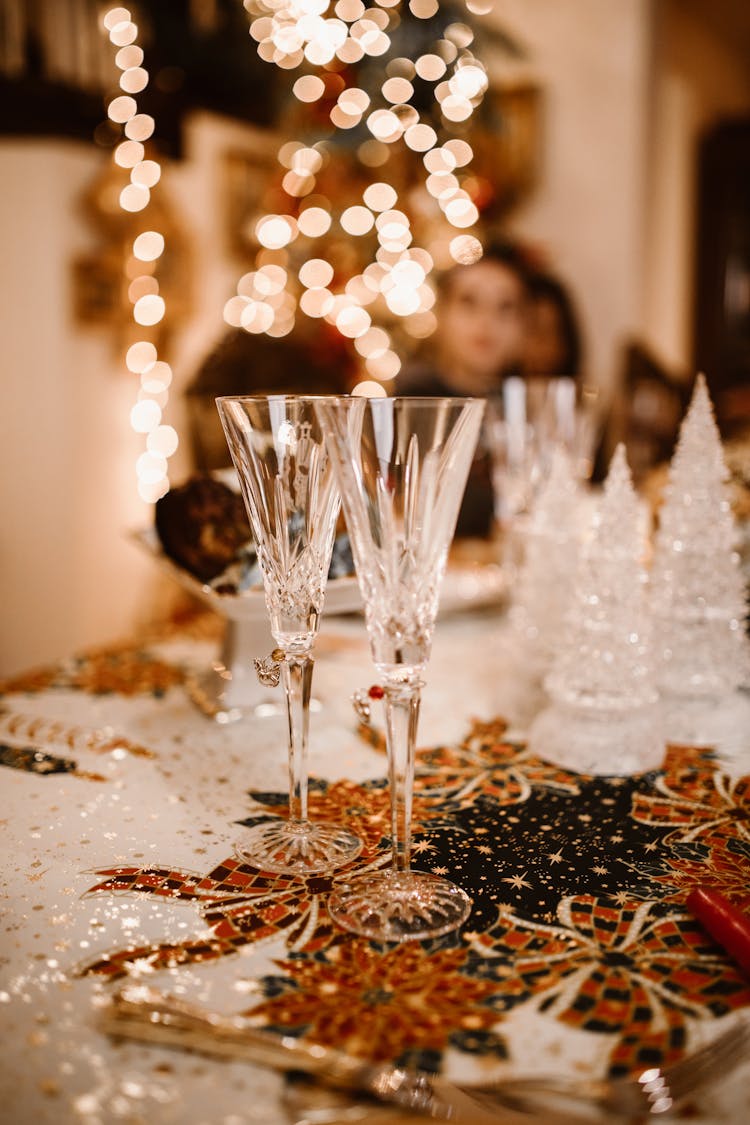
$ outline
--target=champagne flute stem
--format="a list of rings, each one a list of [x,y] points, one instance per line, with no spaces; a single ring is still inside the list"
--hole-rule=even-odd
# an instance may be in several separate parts
[[[308,789],[307,756],[311,686],[314,659],[308,655],[286,654],[281,668],[287,707],[289,762],[289,817],[291,822],[307,821],[308,813],[307,803]]]
[[[410,868],[411,828],[415,746],[416,734],[420,703],[420,680],[386,683],[384,699],[387,749],[389,769],[392,833],[392,865],[395,872],[408,872]]]

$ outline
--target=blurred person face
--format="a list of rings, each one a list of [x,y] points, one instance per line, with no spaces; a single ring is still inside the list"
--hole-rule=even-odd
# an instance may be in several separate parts
[[[437,310],[438,324],[436,339],[443,377],[458,393],[483,394],[494,388],[502,374],[522,361],[525,335],[525,291],[523,283],[513,270],[496,261],[481,260],[476,264],[459,268],[448,278],[448,285]]]
[[[556,303],[547,297],[540,297],[531,302],[528,309],[524,361],[524,369],[527,374],[540,375],[575,374],[563,371],[565,352],[565,345],[560,311]]]

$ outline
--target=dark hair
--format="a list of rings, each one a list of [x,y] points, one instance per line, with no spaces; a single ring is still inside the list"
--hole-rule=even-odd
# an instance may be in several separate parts
[[[548,301],[555,306],[559,314],[563,346],[563,357],[559,371],[549,373],[575,376],[579,374],[582,361],[582,342],[577,315],[569,292],[560,280],[550,274],[536,273],[528,276],[526,281],[528,294],[532,301]]]
[[[485,246],[482,261],[494,262],[504,266],[517,275],[524,285],[528,287],[532,272],[527,251],[520,244],[504,239],[496,239],[491,241]]]
[[[463,269],[471,268],[471,264],[494,263],[506,268],[518,278],[525,290],[528,290],[529,281],[531,274],[527,256],[521,247],[509,240],[494,240],[485,246],[482,256],[474,263],[464,265],[458,264],[440,274],[437,280],[438,289],[444,295],[448,292],[455,276]]]

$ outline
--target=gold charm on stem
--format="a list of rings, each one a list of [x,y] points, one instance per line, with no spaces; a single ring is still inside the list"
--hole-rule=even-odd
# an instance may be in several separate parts
[[[279,648],[275,648],[268,657],[254,659],[254,665],[258,680],[263,686],[276,687],[279,685],[281,673],[281,665],[284,659],[284,651]]]

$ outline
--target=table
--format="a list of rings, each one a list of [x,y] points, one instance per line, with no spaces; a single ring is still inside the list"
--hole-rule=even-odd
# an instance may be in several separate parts
[[[714,1036],[750,1006],[750,985],[681,905],[691,885],[707,881],[738,902],[750,895],[750,778],[737,762],[716,762],[706,750],[673,746],[662,771],[633,778],[588,778],[531,757],[501,714],[523,721],[538,701],[520,674],[503,612],[486,609],[441,618],[425,690],[415,802],[414,866],[448,873],[474,896],[475,910],[460,936],[381,949],[335,930],[324,909],[331,879],[268,878],[232,858],[238,820],[282,812],[286,802],[285,736],[280,715],[221,726],[201,715],[185,693],[185,675],[208,664],[219,641],[215,617],[202,615],[136,643],[77,658],[4,684],[0,716],[3,791],[2,1056],[0,1092],[7,1122],[153,1122],[222,1125],[291,1121],[283,1077],[258,1067],[134,1043],[113,1043],[97,1029],[99,1009],[122,983],[136,979],[226,1014],[254,1010],[260,1023],[380,1058],[391,1057],[469,1081],[507,1072],[623,1073],[653,1060],[671,1060]],[[370,860],[387,832],[385,761],[377,738],[358,733],[349,695],[373,681],[362,621],[356,617],[326,619],[319,641],[311,729],[311,814],[346,818],[363,835]],[[696,1104],[691,1120],[720,1123],[750,1120],[750,1065],[743,1065],[718,1091],[715,1105]]]

